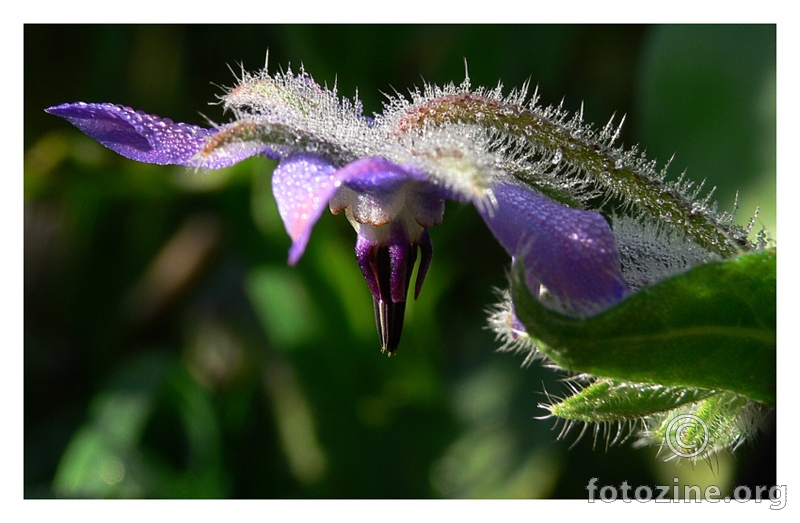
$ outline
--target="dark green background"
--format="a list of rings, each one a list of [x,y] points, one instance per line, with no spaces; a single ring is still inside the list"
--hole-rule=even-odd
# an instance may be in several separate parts
[[[410,306],[400,353],[390,359],[380,355],[369,294],[352,255],[355,234],[342,216],[323,215],[297,268],[285,267],[288,244],[268,187],[272,161],[255,158],[224,171],[196,174],[181,168],[142,165],[114,155],[42,109],[65,101],[114,102],[193,124],[229,119],[212,101],[235,81],[230,70],[261,68],[268,48],[270,68],[303,66],[319,83],[337,84],[341,96],[353,97],[357,88],[367,114],[381,111],[382,92],[404,92],[425,82],[462,82],[466,57],[473,85],[517,87],[530,77],[546,105],[560,101],[573,112],[584,102],[586,119],[602,126],[614,112],[627,115],[622,141],[646,147],[649,156],[665,160],[676,153],[671,172],[717,185],[722,210],[730,210],[736,189],[740,191],[741,224],[762,204],[761,224],[776,234],[775,217],[775,26],[155,26],[25,26],[25,496],[245,497],[276,498],[585,497],[588,479],[598,476],[600,485],[672,484],[672,477],[727,486],[775,483],[774,431],[738,451],[735,460],[720,458],[718,476],[709,479],[707,467],[658,463],[653,449],[593,446],[590,434],[568,451],[578,432],[559,442],[551,420],[538,420],[544,390],[560,396],[565,390],[559,375],[536,364],[520,369],[521,355],[497,354],[493,334],[485,329],[485,308],[495,300],[493,288],[505,287],[508,259],[470,206],[449,205],[444,224],[432,230],[434,262],[419,301]],[[147,284],[150,264],[183,237],[167,269],[191,260],[198,269]]]

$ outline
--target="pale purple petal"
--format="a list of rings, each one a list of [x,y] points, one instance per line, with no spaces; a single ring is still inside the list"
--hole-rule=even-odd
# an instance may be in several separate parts
[[[532,293],[538,296],[538,283],[542,283],[560,303],[581,314],[589,313],[620,300],[629,290],[621,275],[620,256],[611,229],[601,215],[593,212],[572,209],[552,201],[518,185],[502,184],[492,188],[498,205],[481,209],[481,214],[492,232],[507,251],[523,263],[528,275]]]
[[[382,158],[365,158],[354,161],[337,170],[329,161],[318,156],[299,152],[282,161],[272,174],[273,192],[280,214],[288,233],[293,242],[289,255],[289,264],[295,264],[303,254],[311,233],[312,228],[339,187],[343,185],[351,188],[365,195],[390,195],[405,183],[424,181],[428,175],[399,166]]]
[[[199,155],[207,139],[218,129],[209,129],[183,123],[176,123],[169,119],[147,114],[124,106],[105,103],[101,104],[79,102],[72,104],[64,104],[46,109],[48,113],[65,118],[84,133],[98,141],[103,145],[125,157],[142,162],[162,165],[172,164],[198,168],[215,169],[229,166],[256,154],[269,154],[264,148],[244,147],[221,151],[214,151],[206,155]]]
[[[289,253],[289,264],[294,265],[302,255],[308,242],[313,226],[327,206],[328,201],[336,190],[337,186],[335,177],[336,167],[327,161],[317,156],[306,154],[298,154],[289,157],[278,165],[273,172],[272,178],[273,192],[281,218],[293,243]]]

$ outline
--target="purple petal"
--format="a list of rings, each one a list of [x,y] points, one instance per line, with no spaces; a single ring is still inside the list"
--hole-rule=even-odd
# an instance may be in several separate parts
[[[103,145],[125,157],[142,162],[162,165],[173,164],[190,167],[214,169],[230,166],[255,154],[265,152],[253,147],[222,151],[217,151],[204,155],[199,155],[207,140],[216,130],[172,121],[119,105],[77,102],[73,104],[64,104],[46,109],[48,113],[63,117],[87,135],[97,140]]]
[[[273,194],[276,200],[279,212],[286,229],[293,243],[289,253],[289,264],[294,265],[303,254],[313,227],[326,207],[329,200],[337,188],[335,176],[336,167],[327,161],[317,156],[305,154],[297,154],[290,157],[280,163],[275,169],[272,176]]]
[[[360,192],[381,195],[390,193],[410,181],[420,181],[428,178],[425,174],[405,169],[382,158],[365,158],[354,161],[337,170],[330,162],[318,156],[302,153],[298,153],[282,161],[272,174],[273,192],[282,219],[289,235],[293,242],[289,255],[289,264],[295,264],[303,254],[313,227],[338,188],[343,185]]]
[[[356,191],[377,194],[383,194],[395,191],[403,185],[411,181],[427,181],[428,175],[420,171],[402,167],[385,159],[376,157],[358,159],[341,168],[340,180],[346,185]]]
[[[593,212],[571,209],[517,185],[502,184],[492,188],[498,205],[481,211],[482,216],[497,239],[509,253],[522,261],[528,274],[530,291],[537,297],[539,283],[543,284],[558,301],[578,313],[587,314],[620,300],[629,290],[621,275],[620,258],[614,237],[609,226],[601,215]]]

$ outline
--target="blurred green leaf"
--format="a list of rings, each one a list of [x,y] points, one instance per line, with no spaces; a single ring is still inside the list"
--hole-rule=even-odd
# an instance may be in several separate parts
[[[530,334],[541,341],[543,352],[556,363],[567,370],[634,382],[728,390],[762,402],[775,402],[776,328],[776,252],[772,250],[741,255],[735,259],[703,265],[633,294],[615,306],[592,317],[577,319],[552,311],[530,296],[521,278],[516,279],[512,288],[517,315]]]
[[[110,376],[109,386],[94,396],[91,419],[75,433],[64,454],[53,482],[54,493],[64,497],[222,497],[226,490],[220,455],[220,437],[214,412],[204,393],[190,377],[176,358],[163,355],[142,355]],[[177,433],[180,437],[176,449],[164,456],[163,451],[171,446],[165,439],[173,438]]]
[[[130,468],[135,456],[135,450],[153,408],[153,404],[162,384],[170,362],[163,358],[144,358],[116,373],[111,382],[111,386],[96,395],[91,405],[92,417],[73,437],[64,454],[53,482],[53,488],[57,495],[71,497],[80,496],[98,497],[139,496],[143,494],[141,487],[131,480]]]
[[[318,317],[304,283],[298,274],[287,267],[276,268],[263,266],[252,270],[247,279],[246,286],[247,292],[270,339],[278,346],[296,347],[317,336],[319,325]]]

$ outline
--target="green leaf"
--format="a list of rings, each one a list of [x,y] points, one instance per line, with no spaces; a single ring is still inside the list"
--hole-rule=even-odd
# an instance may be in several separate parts
[[[531,335],[540,341],[540,349],[557,364],[567,370],[614,379],[674,386],[693,387],[731,391],[763,403],[775,403],[776,330],[776,251],[771,250],[744,254],[729,260],[702,265],[633,294],[614,306],[594,316],[583,318],[565,316],[549,309],[529,295],[519,270],[511,287],[517,316]]]

